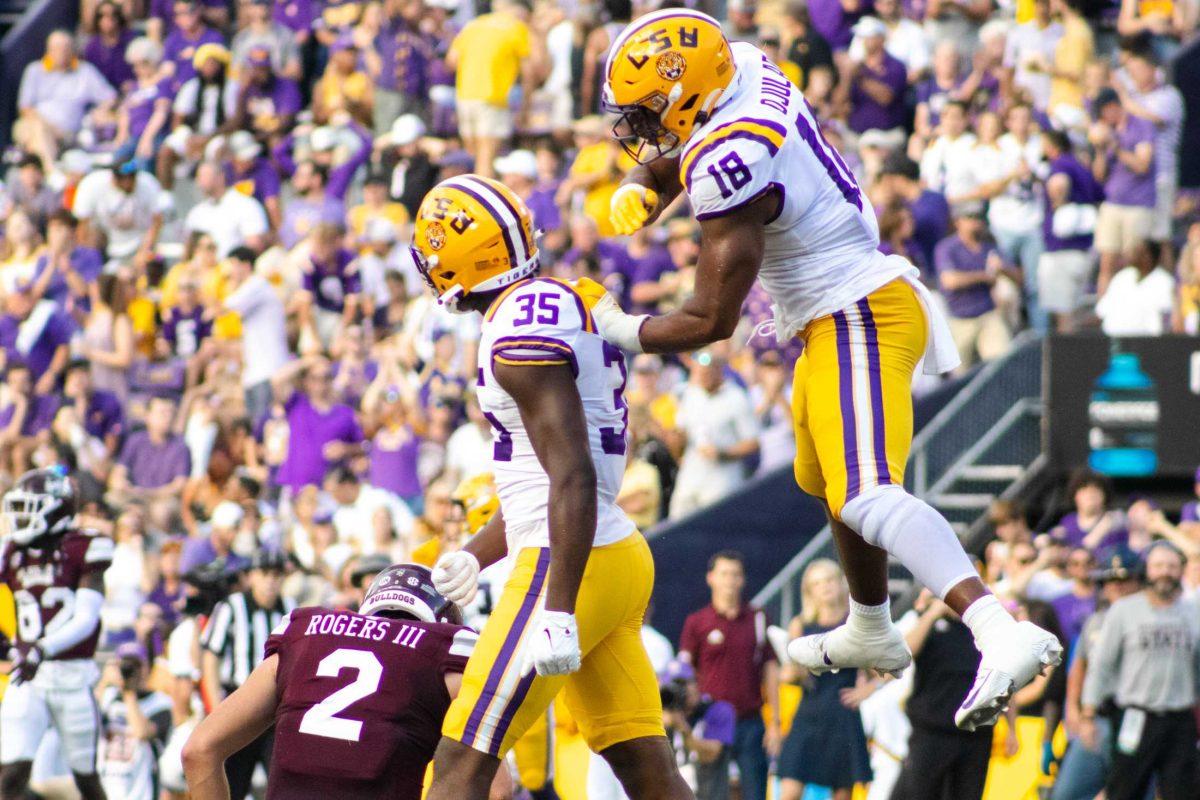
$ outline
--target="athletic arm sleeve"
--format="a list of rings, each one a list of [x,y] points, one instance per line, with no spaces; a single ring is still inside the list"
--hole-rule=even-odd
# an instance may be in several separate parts
[[[51,657],[68,650],[83,641],[95,631],[100,622],[100,610],[105,598],[100,592],[86,588],[76,589],[74,608],[71,618],[54,632],[42,638],[39,643],[46,656]]]

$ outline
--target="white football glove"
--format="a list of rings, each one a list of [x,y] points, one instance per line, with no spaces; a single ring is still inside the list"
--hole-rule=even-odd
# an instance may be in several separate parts
[[[639,184],[631,183],[621,185],[610,198],[610,220],[617,235],[630,235],[644,226],[650,215],[658,206],[659,198],[655,191]]]
[[[480,569],[479,561],[469,552],[461,550],[444,554],[439,557],[432,571],[432,578],[435,589],[448,600],[460,606],[470,603],[476,594]]]
[[[523,672],[527,674],[534,670],[541,676],[567,675],[580,669],[582,657],[574,614],[559,611],[543,610],[535,620],[532,628]]]
[[[629,315],[620,308],[610,294],[606,293],[590,308],[598,332],[603,338],[626,352],[639,353],[645,352],[638,335],[642,325],[649,315]]]

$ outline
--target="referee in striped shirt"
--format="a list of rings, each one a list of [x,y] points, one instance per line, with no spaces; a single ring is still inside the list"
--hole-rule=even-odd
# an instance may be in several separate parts
[[[238,688],[263,659],[267,638],[295,604],[280,597],[280,591],[285,565],[285,557],[277,550],[260,550],[253,558],[248,574],[249,589],[231,595],[216,605],[201,636],[202,658],[202,679],[206,695],[215,704]],[[261,763],[268,772],[273,742],[273,729],[227,759],[225,766],[232,800],[244,800],[249,791],[255,766]]]

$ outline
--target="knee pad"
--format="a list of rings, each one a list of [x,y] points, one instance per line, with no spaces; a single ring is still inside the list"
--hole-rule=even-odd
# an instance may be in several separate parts
[[[891,551],[898,534],[907,527],[909,519],[925,503],[907,492],[901,485],[878,485],[867,490],[844,505],[841,511],[842,521],[870,544]]]

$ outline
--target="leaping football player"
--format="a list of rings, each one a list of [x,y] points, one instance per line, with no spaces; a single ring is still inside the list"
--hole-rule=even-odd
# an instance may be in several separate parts
[[[949,330],[909,260],[878,253],[879,233],[873,209],[801,94],[762,51],[747,43],[728,43],[715,19],[690,10],[668,9],[643,16],[624,29],[610,49],[604,87],[606,107],[619,116],[613,132],[638,163],[611,199],[617,232],[628,234],[653,221],[677,195],[685,191],[703,235],[694,293],[676,310],[661,316],[625,315],[609,296],[599,300],[592,312],[601,335],[628,352],[668,353],[692,350],[732,336],[746,295],[757,277],[772,298],[777,340],[800,337],[806,346],[794,372],[795,476],[802,490],[824,501],[853,599],[848,622],[828,633],[800,638],[788,644],[788,657],[814,673],[853,667],[897,674],[911,662],[911,653],[891,620],[887,590],[887,561],[889,552],[962,617],[982,655],[975,683],[956,714],[957,725],[968,730],[995,723],[1012,694],[1062,657],[1057,639],[1029,622],[1016,622],[982,583],[948,522],[932,507],[903,489],[903,477],[912,437],[911,381],[922,357],[927,372],[945,372],[958,364]]]
[[[501,760],[561,691],[589,747],[608,761],[631,798],[690,798],[665,736],[658,685],[639,632],[653,586],[654,566],[647,542],[615,502],[626,461],[625,359],[619,350],[596,333],[589,305],[605,293],[594,282],[571,284],[537,276],[539,254],[530,212],[516,194],[496,181],[468,174],[443,181],[424,198],[415,220],[414,258],[444,309],[483,314],[477,376],[477,398],[493,429],[493,468],[501,509],[461,550],[440,556],[434,570],[435,585],[448,599],[466,606],[476,590],[480,569],[508,556],[512,569],[465,671],[461,691],[448,712],[435,759],[429,800],[483,800]]]
[[[64,756],[81,796],[86,800],[103,800],[105,795],[96,771],[96,754],[100,731],[99,712],[93,689],[100,675],[94,659],[100,632],[100,612],[104,597],[104,573],[112,563],[114,545],[111,538],[75,527],[76,499],[73,481],[64,467],[56,466],[25,473],[3,497],[2,509],[7,536],[0,547],[0,581],[12,589],[17,621],[13,664],[0,712],[0,799],[25,798],[35,754],[49,728],[56,728]]]

